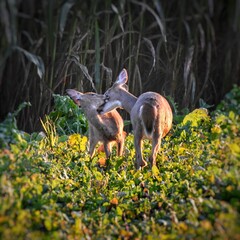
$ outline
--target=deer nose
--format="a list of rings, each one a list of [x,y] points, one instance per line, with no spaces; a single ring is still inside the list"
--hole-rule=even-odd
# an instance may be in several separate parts
[[[109,99],[109,96],[107,95],[103,95],[105,96],[104,100],[106,103]]]

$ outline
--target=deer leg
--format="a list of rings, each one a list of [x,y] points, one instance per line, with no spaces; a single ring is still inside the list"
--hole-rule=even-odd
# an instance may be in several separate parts
[[[89,151],[90,157],[91,159],[94,155],[95,151],[95,147],[98,142],[97,139],[94,138],[94,136],[93,131],[94,131],[90,125],[89,132]]]
[[[120,139],[117,143],[117,152],[118,156],[122,156],[123,154],[124,143],[124,139]]]
[[[140,136],[142,136],[141,132],[139,135],[138,131],[135,131],[134,138],[134,142],[136,154],[136,160],[135,165],[136,169],[138,169],[143,168],[147,166],[147,162],[143,159],[142,154],[142,137]]]
[[[95,147],[97,143],[90,140],[89,147],[89,153],[91,158],[94,156],[95,152]]]
[[[111,154],[111,149],[112,151],[111,147],[112,148],[111,142],[104,142],[104,149],[106,156],[106,158],[109,158]]]
[[[161,136],[158,134],[154,134],[153,138],[152,139],[152,151],[150,156],[149,159],[151,166],[155,166],[156,164],[156,157],[160,147],[161,143]]]

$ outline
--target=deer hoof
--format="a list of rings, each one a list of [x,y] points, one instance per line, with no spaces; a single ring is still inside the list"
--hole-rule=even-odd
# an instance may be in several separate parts
[[[136,162],[135,166],[137,170],[141,170],[147,166],[147,162],[144,160],[142,160],[141,163],[140,163],[136,161]]]

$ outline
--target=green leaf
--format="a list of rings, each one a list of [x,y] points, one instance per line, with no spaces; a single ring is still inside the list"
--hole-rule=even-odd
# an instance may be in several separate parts
[[[233,121],[235,118],[235,113],[232,111],[230,111],[229,114],[229,118]]]
[[[67,17],[70,10],[75,3],[75,0],[69,0],[65,2],[62,7],[61,10],[59,22],[60,33],[61,37],[65,28]]]
[[[200,125],[201,121],[203,121],[207,123],[210,121],[210,116],[209,118],[207,109],[203,108],[199,109],[196,109],[184,117],[183,122],[183,124],[188,124],[186,123],[190,122],[191,126],[195,126],[195,127],[199,126],[199,123]]]
[[[28,60],[34,64],[37,68],[37,72],[40,78],[42,79],[45,72],[45,67],[43,61],[41,57],[29,52],[26,50],[20,47],[16,46],[15,49],[24,54]]]
[[[234,155],[240,156],[240,145],[236,143],[231,143],[228,145]]]
[[[52,230],[52,221],[50,217],[49,217],[44,220],[44,224],[47,230],[50,231]]]
[[[162,181],[162,178],[161,178],[159,170],[155,164],[153,167],[152,165],[152,171],[153,175],[158,181]]]
[[[94,171],[94,175],[96,179],[97,180],[102,180],[103,179],[103,175],[98,171],[96,170]]]
[[[118,216],[122,216],[123,212],[121,208],[118,206],[116,208],[116,215]]]

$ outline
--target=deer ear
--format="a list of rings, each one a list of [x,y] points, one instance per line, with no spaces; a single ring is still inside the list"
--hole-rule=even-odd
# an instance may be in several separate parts
[[[80,101],[82,97],[83,94],[73,89],[67,89],[66,91],[67,93],[78,106],[80,106]]]
[[[128,75],[126,69],[123,69],[118,76],[117,80],[116,81],[117,84],[125,84],[128,80]]]
[[[127,84],[123,84],[122,87],[126,90],[128,91],[129,89]]]

